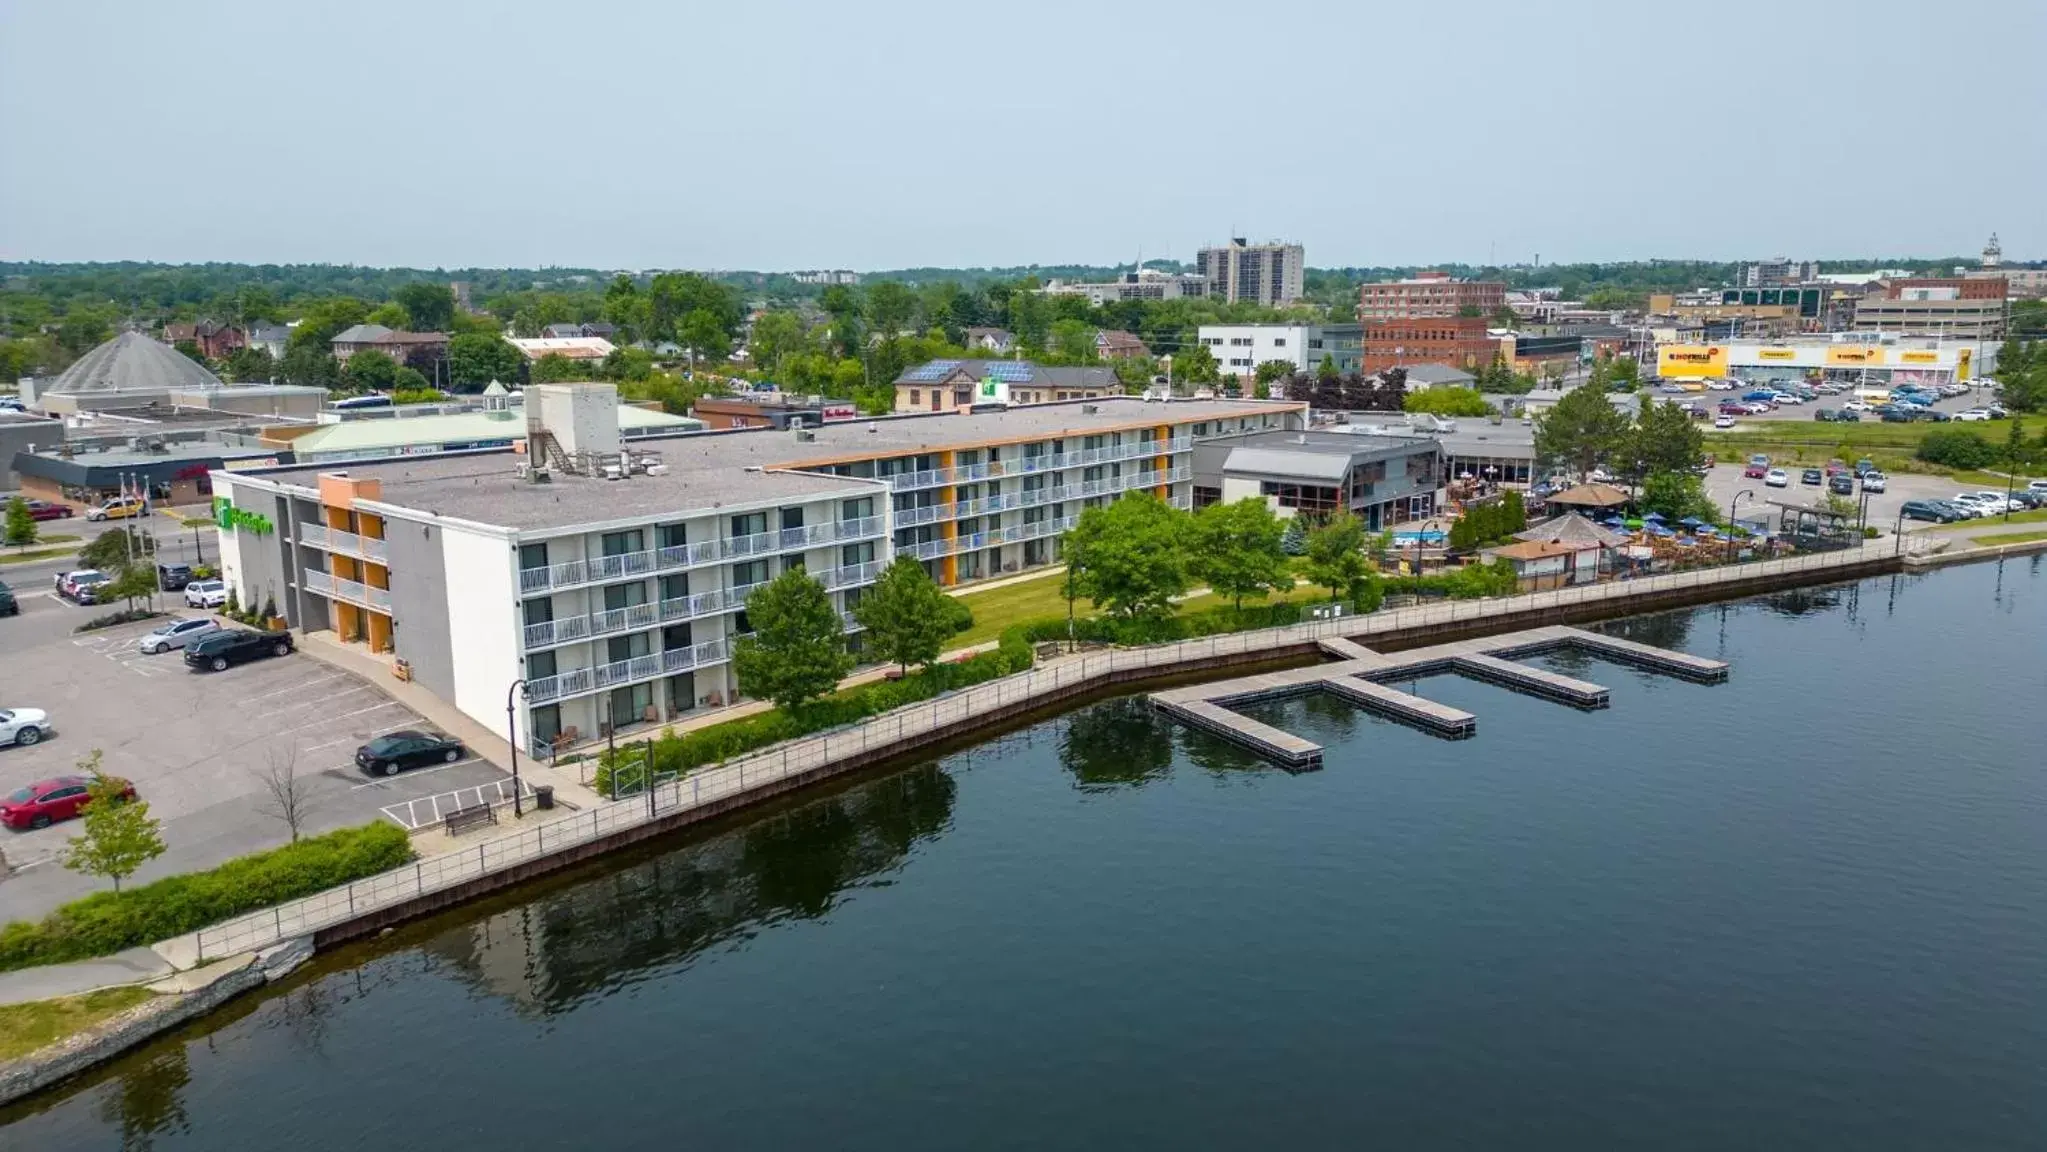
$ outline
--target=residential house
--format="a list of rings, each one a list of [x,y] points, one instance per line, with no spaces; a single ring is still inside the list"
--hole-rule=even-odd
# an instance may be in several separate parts
[[[252,327],[247,337],[247,346],[265,351],[275,359],[281,359],[285,352],[292,329],[286,325],[268,324],[260,324]]]
[[[1105,361],[1128,358],[1147,358],[1151,355],[1148,346],[1138,337],[1130,332],[1117,330],[1099,330],[1096,335],[1095,344],[1097,356]]]
[[[542,338],[559,339],[597,338],[609,340],[616,335],[616,326],[605,322],[588,322],[586,323],[558,323],[545,326],[542,331]]]
[[[989,327],[969,327],[966,331],[966,345],[970,350],[991,352],[999,355],[1009,353],[1014,348],[1015,339],[1012,333],[1004,329]]]
[[[615,346],[604,338],[579,336],[564,337],[516,338],[508,341],[525,355],[529,361],[537,361],[545,356],[553,355],[576,361],[601,362],[615,350]]]
[[[244,332],[237,328],[208,321],[201,321],[196,323],[173,323],[164,325],[164,341],[174,346],[186,342],[192,342],[204,357],[213,360],[222,359],[247,344]]]
[[[416,357],[434,359],[445,356],[449,340],[449,334],[436,332],[418,333],[397,331],[381,325],[357,324],[336,335],[330,343],[335,360],[344,363],[359,351],[379,351],[402,364]]]
[[[1122,394],[1122,386],[1110,369],[1099,367],[1050,367],[1023,360],[944,360],[931,361],[908,369],[895,380],[895,412],[941,412],[981,405],[1017,406],[1075,400],[1089,400]]]

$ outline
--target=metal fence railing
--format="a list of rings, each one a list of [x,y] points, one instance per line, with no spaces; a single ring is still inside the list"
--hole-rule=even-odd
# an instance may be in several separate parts
[[[197,933],[197,954],[202,961],[261,948],[335,925],[692,808],[711,804],[880,749],[895,750],[910,740],[1041,699],[1051,699],[1078,687],[1152,669],[1203,663],[1259,651],[1277,651],[1337,636],[1368,642],[1372,636],[1438,626],[1801,572],[1846,568],[1894,554],[1887,544],[1482,600],[1453,601],[1137,648],[1108,650],[1069,658],[905,707],[829,733],[796,740],[659,783],[650,791],[569,816],[527,826],[467,848],[211,926]]]

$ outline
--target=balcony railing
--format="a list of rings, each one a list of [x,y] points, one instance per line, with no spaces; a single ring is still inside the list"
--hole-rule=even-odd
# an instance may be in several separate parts
[[[819,580],[828,591],[861,584],[874,582],[886,565],[883,561],[876,560],[832,569],[820,574]]]
[[[308,546],[325,549],[330,547],[330,531],[323,525],[311,523],[300,523],[297,530],[300,543]]]
[[[525,569],[520,571],[520,590],[523,595],[592,583],[629,579],[658,570],[666,570],[769,555],[786,551],[805,550],[836,542],[878,537],[885,533],[888,524],[883,517],[866,517],[721,539],[665,546],[660,549],[571,561]]]
[[[338,577],[329,572],[306,568],[303,572],[302,586],[305,590],[333,599],[340,600],[375,609],[388,614],[391,610],[391,596],[389,590],[354,580]]]
[[[887,478],[892,490],[897,491],[960,483],[1000,476],[1022,474],[1099,464],[1191,450],[1193,442],[1191,436],[1166,440],[1158,440],[1026,457],[1017,460],[893,474]]]
[[[302,544],[330,552],[361,557],[380,563],[387,563],[388,547],[386,540],[361,535],[317,524],[303,523],[298,526],[298,537]]]
[[[568,670],[557,675],[527,682],[526,692],[529,703],[547,703],[667,675],[675,674],[722,661],[726,658],[726,642],[718,639],[687,647],[667,650],[596,666]]]

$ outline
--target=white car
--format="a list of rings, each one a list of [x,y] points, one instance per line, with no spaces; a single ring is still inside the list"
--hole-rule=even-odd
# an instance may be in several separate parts
[[[1957,421],[1987,421],[1992,419],[1992,413],[1986,408],[1973,408],[1954,414],[1953,419]]]
[[[2008,511],[2015,512],[2027,510],[2028,506],[2018,501],[2007,499],[2003,493],[1994,491],[1980,491],[1970,494],[1993,515]]]
[[[227,598],[227,591],[223,580],[203,580],[190,583],[184,588],[184,597],[187,607],[204,608],[213,608],[225,606]]]
[[[1717,416],[1714,422],[1715,429],[1728,429],[1736,426],[1736,420],[1732,415],[1724,414]]]
[[[1981,518],[1990,514],[1990,508],[1983,503],[1975,493],[1958,493],[1947,501],[1951,505],[1963,510],[1972,518]]]
[[[48,715],[44,710],[28,708],[0,709],[0,743],[22,746],[37,744],[49,730]]]
[[[1861,478],[1861,487],[1864,492],[1880,493],[1885,491],[1887,479],[1883,473],[1875,471],[1870,471],[1863,474]]]
[[[220,630],[218,624],[210,618],[187,618],[173,620],[162,625],[141,637],[138,642],[138,648],[144,655],[151,655],[170,650],[183,648],[192,640],[209,633]]]
[[[2027,491],[2032,492],[2047,493],[2047,479],[2033,480],[2028,482]]]
[[[1787,470],[1779,468],[1774,468],[1766,472],[1765,481],[1766,486],[1781,488],[1787,487],[1789,482]]]
[[[1709,390],[1718,391],[1732,391],[1736,386],[1733,382],[1722,380],[1715,380],[1707,382],[1706,386]]]
[[[1843,411],[1865,413],[1873,410],[1871,405],[1860,400],[1851,400],[1846,402],[1841,406]]]

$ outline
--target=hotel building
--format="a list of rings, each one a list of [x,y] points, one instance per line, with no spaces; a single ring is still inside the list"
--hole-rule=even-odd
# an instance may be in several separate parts
[[[896,554],[912,555],[946,586],[1052,563],[1082,508],[1140,488],[1184,508],[1192,505],[1196,441],[1305,425],[1305,405],[1278,402],[1105,400],[973,413],[892,417],[813,428],[716,432],[620,442],[614,388],[591,384],[531,387],[527,449],[212,474],[224,575],[244,604],[274,603],[297,630],[323,631],[404,664],[412,679],[495,731],[514,681],[526,681],[515,719],[523,747],[538,755],[603,733],[736,701],[731,644],[748,631],[746,597],[780,573],[798,567],[818,577],[856,634],[850,610]]]

